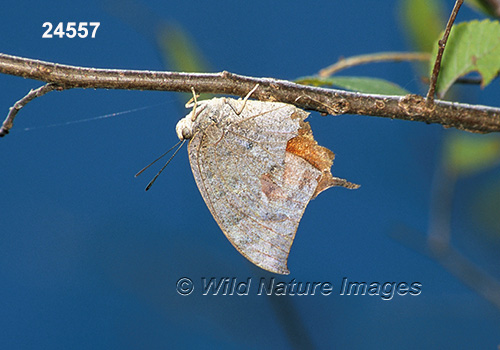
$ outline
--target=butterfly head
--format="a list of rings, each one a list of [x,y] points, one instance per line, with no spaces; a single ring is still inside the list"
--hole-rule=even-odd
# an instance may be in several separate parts
[[[193,132],[194,122],[192,118],[190,113],[185,117],[178,122],[176,126],[176,131],[178,138],[182,141],[191,139],[193,136]]]

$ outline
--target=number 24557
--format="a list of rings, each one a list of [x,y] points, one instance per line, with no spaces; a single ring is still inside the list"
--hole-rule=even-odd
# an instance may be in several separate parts
[[[52,38],[55,36],[62,38],[65,36],[69,38],[75,38],[78,34],[78,37],[83,38],[88,37],[89,33],[89,28],[93,28],[91,34],[91,38],[95,38],[96,33],[99,26],[100,26],[100,22],[67,22],[65,28],[63,22],[59,22],[52,32],[53,24],[50,22],[44,22],[42,27],[47,27],[46,31],[43,33],[42,38]]]

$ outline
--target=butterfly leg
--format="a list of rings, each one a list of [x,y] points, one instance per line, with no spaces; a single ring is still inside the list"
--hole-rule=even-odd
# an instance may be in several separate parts
[[[243,111],[247,101],[252,94],[256,91],[259,86],[259,84],[256,84],[254,88],[244,97],[243,102],[243,103],[240,108],[239,111],[235,111],[236,114],[240,115]]]
[[[200,113],[201,113],[206,106],[204,105],[199,105],[197,99],[199,96],[195,91],[193,87],[191,87],[191,90],[193,94],[193,96],[185,105],[186,108],[193,108],[191,115],[191,120],[194,122],[199,114]],[[198,107],[202,107],[199,110]]]

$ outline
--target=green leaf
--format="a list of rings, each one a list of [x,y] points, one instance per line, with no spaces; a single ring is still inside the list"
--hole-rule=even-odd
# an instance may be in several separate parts
[[[319,86],[332,86],[356,92],[388,95],[405,95],[409,93],[408,91],[394,83],[382,79],[367,77],[349,77],[345,76],[324,78],[316,76],[299,77],[295,82],[306,85]]]
[[[401,7],[399,13],[400,21],[403,27],[414,44],[418,51],[431,52],[436,39],[446,24],[446,18],[443,14],[442,6],[442,2],[437,0],[403,0],[401,3]]]
[[[481,21],[474,20],[474,21],[462,23],[453,26],[443,57],[437,85],[438,96],[442,96],[458,78],[476,70],[482,77],[482,87],[488,85],[497,74],[500,69],[500,23],[496,21],[485,20]],[[433,53],[434,61],[437,54],[437,42]]]
[[[444,140],[443,151],[443,160],[447,169],[451,172],[455,173],[460,176],[468,176],[483,171],[500,164],[500,138],[496,135],[477,135],[460,132],[448,133]]]
[[[208,71],[208,65],[194,41],[190,37],[181,27],[173,24],[163,24],[157,34],[157,41],[162,51],[162,55],[168,62],[172,70],[187,72],[193,72]]]
[[[175,71],[186,72],[206,72],[210,71],[209,65],[202,54],[195,41],[180,26],[173,23],[169,23],[163,22],[158,28],[156,39],[166,66]],[[183,103],[188,99],[192,97],[192,93],[184,93],[182,99]],[[200,94],[199,99],[208,99],[214,96],[211,94]]]

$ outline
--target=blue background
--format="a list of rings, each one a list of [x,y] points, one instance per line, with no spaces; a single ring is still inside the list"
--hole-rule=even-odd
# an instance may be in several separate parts
[[[186,149],[182,150],[147,194],[143,188],[156,171],[152,170],[135,180],[133,174],[177,141],[174,124],[188,112],[177,94],[168,92],[77,90],[51,93],[34,101],[21,111],[10,135],[0,140],[0,283],[0,347],[7,349],[73,348],[118,349],[190,348],[338,348],[495,348],[500,343],[499,310],[465,286],[434,261],[389,237],[396,230],[409,230],[423,236],[427,230],[432,179],[439,162],[441,140],[446,131],[440,126],[361,116],[322,117],[314,112],[310,119],[317,141],[337,153],[333,174],[363,185],[358,191],[333,188],[311,202],[301,222],[289,259],[290,275],[276,280],[318,281],[331,282],[337,291],[344,276],[353,281],[422,283],[422,293],[417,296],[398,296],[386,301],[377,296],[293,296],[280,298],[263,296],[202,296],[201,277],[236,277],[240,281],[275,276],[251,265],[227,241],[205,206],[191,174]],[[151,1],[140,4],[165,21],[172,21],[185,28],[215,71],[225,70],[246,75],[290,79],[314,73],[341,57],[380,51],[398,51],[412,49],[398,23],[398,1],[357,1],[350,2],[230,1]],[[22,1],[5,3],[0,15],[0,52],[66,64],[105,68],[166,70],[151,27],[138,29],[120,15],[116,7],[126,10],[130,3]],[[498,248],[477,237],[483,229],[467,216],[467,201],[482,178],[460,184],[452,225],[466,254],[499,279]],[[408,64],[374,64],[353,69],[346,74],[375,76],[391,80],[416,93],[423,93],[418,76]],[[101,23],[95,39],[42,39],[42,22],[97,21]],[[5,116],[10,106],[41,82],[1,75],[0,80],[0,109]],[[499,87],[496,81],[484,91],[470,86],[463,101],[498,106]],[[29,127],[39,127],[100,116],[151,105],[149,109],[91,122],[23,131]],[[189,297],[176,294],[175,284],[180,277],[191,277],[196,287]],[[465,7],[458,20],[477,16]]]

